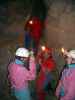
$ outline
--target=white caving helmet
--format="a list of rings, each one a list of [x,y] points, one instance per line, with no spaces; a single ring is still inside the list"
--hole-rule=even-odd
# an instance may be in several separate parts
[[[72,50],[68,52],[67,55],[67,56],[75,59],[75,50]]]
[[[29,51],[25,48],[18,48],[16,51],[15,55],[21,57],[29,57]]]

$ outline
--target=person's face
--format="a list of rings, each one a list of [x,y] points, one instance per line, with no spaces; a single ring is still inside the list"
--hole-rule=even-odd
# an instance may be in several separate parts
[[[29,71],[29,57],[23,57],[25,58],[21,58],[22,63],[23,61],[24,67],[26,67]]]
[[[72,62],[72,58],[71,57],[67,57],[67,59],[66,59],[68,64],[71,64]]]
[[[24,62],[28,62],[29,58],[30,57],[25,57],[20,59]]]
[[[71,64],[73,60],[71,57],[65,57],[65,60],[67,64]]]

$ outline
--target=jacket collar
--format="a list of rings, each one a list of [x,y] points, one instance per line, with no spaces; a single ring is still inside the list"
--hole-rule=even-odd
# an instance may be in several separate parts
[[[15,63],[18,64],[23,65],[24,64],[21,60],[15,59]]]
[[[75,68],[75,64],[68,64],[68,67],[71,68]]]

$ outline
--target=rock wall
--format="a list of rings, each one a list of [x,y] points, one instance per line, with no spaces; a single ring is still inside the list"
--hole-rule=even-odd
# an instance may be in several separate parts
[[[46,29],[45,33],[48,45],[51,47],[57,48],[64,47],[69,49],[73,48],[71,49],[75,48],[75,27],[74,29],[75,23],[75,13],[74,4],[73,6],[71,0],[53,0],[53,2],[52,2],[50,7],[49,5],[48,14],[46,20]]]

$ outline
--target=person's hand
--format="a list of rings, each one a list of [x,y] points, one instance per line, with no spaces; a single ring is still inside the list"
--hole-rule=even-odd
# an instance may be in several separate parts
[[[34,52],[32,51],[30,51],[30,56],[34,56]]]
[[[34,59],[35,57],[34,56],[34,52],[32,51],[30,51],[30,58]]]

